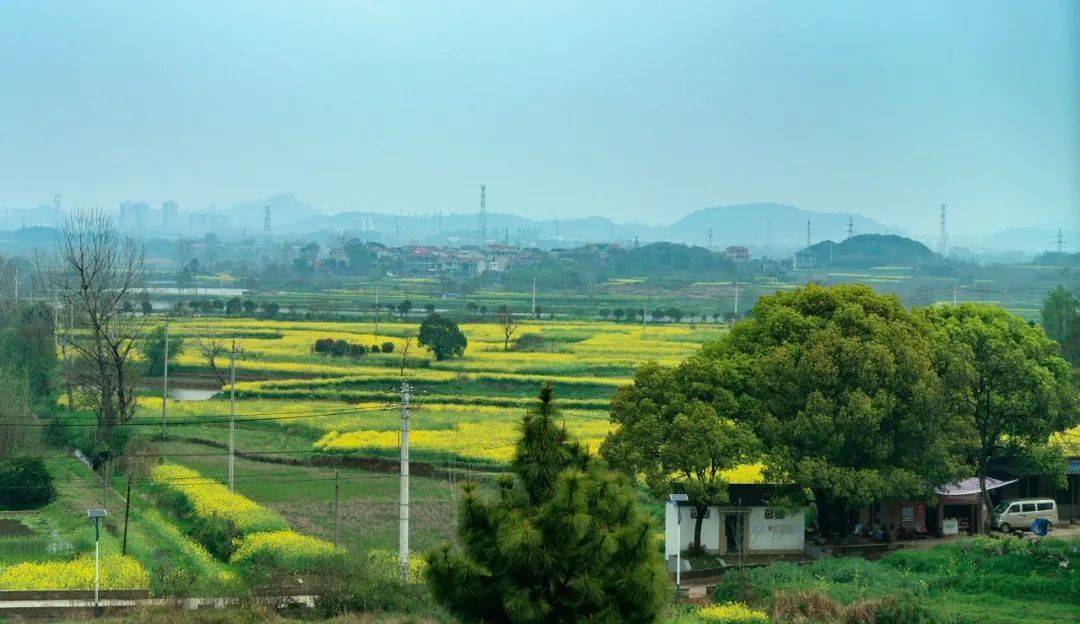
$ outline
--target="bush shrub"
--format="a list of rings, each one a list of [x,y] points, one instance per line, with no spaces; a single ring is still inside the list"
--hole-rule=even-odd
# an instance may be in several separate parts
[[[0,507],[7,509],[23,509],[43,506],[51,501],[56,493],[52,476],[48,471],[43,459],[39,457],[18,457],[0,461]]]
[[[517,351],[532,352],[542,351],[545,345],[545,342],[541,335],[536,333],[525,333],[516,340],[513,345],[513,349]]]
[[[313,347],[313,352],[338,357],[360,357],[367,353],[367,349],[363,344],[355,343],[351,343],[342,339],[320,338],[315,341]],[[379,349],[378,345],[372,345],[371,352],[378,353]]]
[[[389,341],[382,343],[381,350],[383,353],[390,353],[394,352],[395,346],[393,342]]]

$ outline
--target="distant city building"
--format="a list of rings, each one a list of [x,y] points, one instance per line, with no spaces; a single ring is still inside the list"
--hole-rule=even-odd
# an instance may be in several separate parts
[[[145,201],[137,202],[124,201],[120,204],[119,213],[119,224],[121,228],[138,229],[146,228],[149,224],[150,203]]]
[[[178,210],[178,205],[176,201],[172,200],[169,200],[162,203],[162,227],[166,229],[172,228],[177,224]]]

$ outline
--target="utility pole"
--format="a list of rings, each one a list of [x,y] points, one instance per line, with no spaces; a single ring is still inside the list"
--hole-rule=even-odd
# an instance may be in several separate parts
[[[647,279],[645,285],[645,297],[643,301],[642,320],[642,328],[643,332],[645,331],[647,314],[648,296]]]
[[[169,333],[168,318],[166,318],[164,324],[164,352],[163,375],[162,402],[162,410],[161,433],[163,439],[166,435],[166,425],[168,392],[168,372],[169,350]]]
[[[234,490],[234,463],[235,441],[235,365],[236,343],[234,338],[230,352],[230,412],[228,438],[229,453],[228,458],[228,483],[230,492]]]
[[[375,308],[374,335],[374,343],[378,345],[378,333],[379,311],[379,288],[380,284],[379,280],[376,280],[375,301],[374,310]]]
[[[953,295],[952,299],[953,306],[956,306],[958,301],[958,284],[954,283],[953,290]]]
[[[739,288],[740,284],[737,280],[734,283],[734,313],[736,318],[738,317],[739,309]]]
[[[806,246],[809,247],[811,246],[811,224],[810,220],[807,221],[806,238]]]
[[[480,197],[479,231],[479,239],[481,250],[486,246],[486,185],[482,184],[480,190],[481,190]]]
[[[940,219],[939,242],[939,252],[943,257],[947,257],[949,252],[949,244],[947,226],[947,208],[946,204],[940,204]]]
[[[536,318],[537,314],[536,299],[536,278],[534,274],[532,281],[532,302],[531,309],[533,317]]]
[[[337,547],[339,540],[339,471],[335,469],[334,478],[334,491],[333,516],[334,520],[333,527],[333,545]]]
[[[128,522],[130,509],[131,487],[131,476],[129,471],[126,489],[124,524],[122,546],[122,555],[126,555],[128,531]]]
[[[399,486],[399,565],[402,582],[407,582],[409,547],[409,414],[410,387],[408,383],[403,379],[401,389],[401,424]]]

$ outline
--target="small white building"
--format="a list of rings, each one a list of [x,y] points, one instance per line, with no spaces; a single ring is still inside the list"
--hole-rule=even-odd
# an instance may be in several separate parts
[[[729,504],[708,506],[702,525],[701,535],[702,547],[708,552],[720,555],[785,554],[801,554],[804,549],[805,527],[805,513],[802,509],[795,511],[767,506],[765,499],[770,486],[733,484],[728,487]],[[697,512],[692,502],[681,503],[678,510],[670,503],[666,505],[665,532],[665,558],[673,557],[680,551],[685,552],[693,541]],[[681,531],[678,523],[681,512]]]

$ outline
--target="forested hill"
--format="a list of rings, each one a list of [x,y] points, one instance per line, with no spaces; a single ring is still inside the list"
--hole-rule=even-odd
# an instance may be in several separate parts
[[[534,277],[538,284],[553,286],[593,284],[616,278],[642,278],[665,281],[691,281],[730,280],[741,272],[740,267],[725,255],[704,248],[675,243],[653,243],[634,248],[603,245],[591,245],[560,251],[554,256],[543,258],[535,265],[512,267],[504,277],[505,283],[527,288]],[[741,270],[754,270],[746,262]]]
[[[828,266],[834,267],[865,268],[875,266],[915,266],[935,261],[937,255],[923,244],[908,238],[896,235],[864,234],[854,236],[841,242],[823,241],[802,250],[799,254],[810,254],[816,257],[815,265],[823,267]]]

